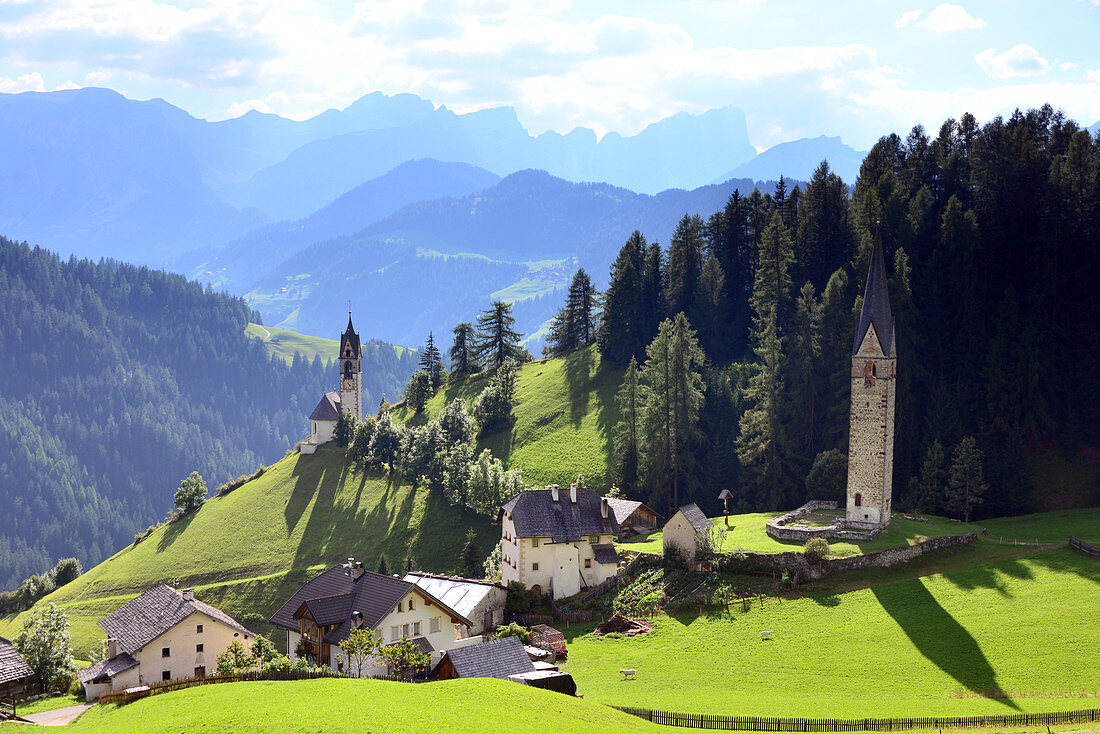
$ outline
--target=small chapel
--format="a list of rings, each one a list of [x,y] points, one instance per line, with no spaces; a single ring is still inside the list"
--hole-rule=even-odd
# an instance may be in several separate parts
[[[325,393],[309,416],[310,426],[310,437],[299,446],[303,454],[313,454],[320,445],[333,440],[337,420],[342,412],[351,414],[357,419],[362,420],[362,352],[359,334],[355,333],[350,310],[346,331],[341,335],[337,362],[339,373],[338,389]]]

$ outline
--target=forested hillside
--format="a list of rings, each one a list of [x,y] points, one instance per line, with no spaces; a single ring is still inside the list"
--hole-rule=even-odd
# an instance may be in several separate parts
[[[1100,431],[1100,332],[1095,328],[1100,272],[1100,144],[1073,122],[1046,107],[980,125],[971,115],[945,122],[934,138],[917,126],[905,140],[893,134],[878,141],[863,163],[852,197],[848,186],[823,164],[805,187],[769,194],[737,192],[711,217],[687,216],[681,221],[666,250],[635,232],[615,259],[604,298],[599,347],[605,366],[624,368],[612,476],[631,493],[663,510],[692,499],[716,510],[716,492],[729,487],[743,509],[794,507],[808,497],[844,497],[852,341],[873,236],[877,228],[885,249],[897,335],[898,375],[894,470],[895,505],[978,517],[1093,503],[1100,497],[1095,471],[1087,468]],[[1032,480],[1038,463],[1075,470],[1077,481]],[[576,318],[572,302],[558,316],[562,324]]]
[[[213,293],[182,277],[113,262],[63,261],[50,252],[0,238],[0,465],[0,498],[6,506],[0,532],[0,589],[17,585],[24,577],[50,569],[58,557],[77,556],[87,568],[131,541],[134,533],[163,517],[172,505],[173,491],[191,470],[199,470],[212,490],[228,479],[274,461],[307,432],[306,417],[322,391],[333,386],[336,375],[318,359],[285,361],[268,355],[263,343],[244,334],[252,313],[241,299]],[[392,357],[363,365],[365,370],[389,369],[394,389],[408,378],[392,349],[371,351],[371,355]]]

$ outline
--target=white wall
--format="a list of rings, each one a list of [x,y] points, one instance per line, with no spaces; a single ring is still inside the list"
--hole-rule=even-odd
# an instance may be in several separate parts
[[[692,560],[695,556],[697,551],[696,532],[694,528],[679,509],[666,524],[662,530],[663,547],[667,548],[671,545],[678,547],[686,560]]]
[[[251,636],[242,633],[202,613],[194,613],[132,655],[138,662],[139,685],[161,682],[164,671],[169,671],[171,679],[194,678],[196,667],[205,667],[207,676],[216,673],[216,657],[227,649],[232,641],[239,640],[248,650],[251,645]],[[162,651],[165,647],[169,648],[170,657],[163,657]],[[203,645],[203,652],[196,651],[199,644]],[[203,629],[201,633],[197,631],[198,625],[202,625]]]
[[[511,581],[518,581],[529,588],[538,585],[544,594],[552,590],[555,599],[570,596],[589,586],[597,585],[617,573],[617,564],[597,564],[591,545],[612,543],[614,537],[610,534],[586,536],[579,541],[564,543],[554,543],[549,537],[535,538],[515,538],[514,522],[506,515],[502,522],[502,582],[505,586]],[[584,568],[585,559],[590,560],[590,568]]]

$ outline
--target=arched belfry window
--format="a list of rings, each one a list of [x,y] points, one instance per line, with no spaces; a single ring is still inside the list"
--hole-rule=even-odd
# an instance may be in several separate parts
[[[860,507],[862,502],[862,497],[861,493],[856,493],[854,497],[854,503],[856,507]]]
[[[864,373],[865,387],[874,386],[877,375],[877,369],[876,364],[872,361],[865,362]]]

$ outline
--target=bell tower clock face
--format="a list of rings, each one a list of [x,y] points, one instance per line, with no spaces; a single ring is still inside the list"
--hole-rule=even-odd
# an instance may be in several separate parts
[[[355,389],[356,385],[355,383],[355,379],[350,377],[344,377],[341,384],[342,389],[350,391]]]

